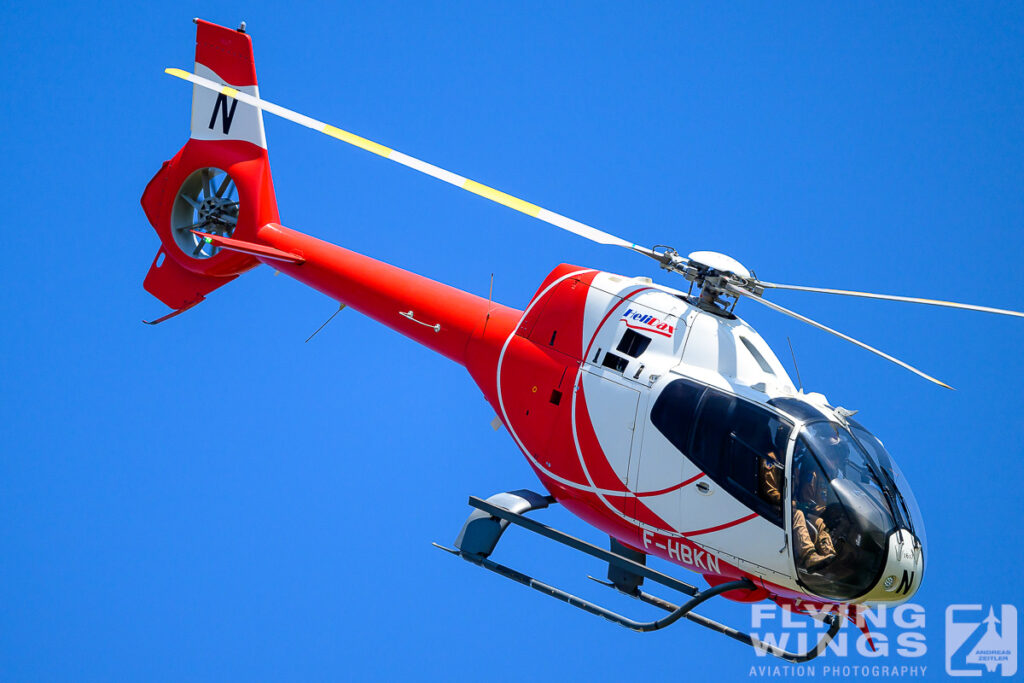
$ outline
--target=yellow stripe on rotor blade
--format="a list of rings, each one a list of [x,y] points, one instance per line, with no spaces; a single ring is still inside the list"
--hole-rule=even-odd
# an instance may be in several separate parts
[[[321,131],[330,136],[386,158],[391,154],[392,150],[387,147],[326,123]]]
[[[516,210],[533,217],[537,217],[541,210],[541,207],[525,201],[503,192],[479,183],[468,178],[463,185],[462,188],[483,197]]]
[[[230,86],[225,86],[221,89],[221,93],[229,97],[236,98],[240,91]]]

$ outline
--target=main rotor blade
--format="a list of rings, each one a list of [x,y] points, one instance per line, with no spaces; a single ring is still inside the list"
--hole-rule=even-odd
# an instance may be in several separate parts
[[[166,73],[247,104],[396,162],[565,230],[598,243],[623,247],[657,258],[656,254],[651,250],[551,211],[508,194],[415,158],[331,125],[242,92],[235,88],[207,79],[177,68],[166,68]]]
[[[997,314],[1024,318],[1024,313],[1011,310],[939,300],[891,295],[878,294],[858,291],[821,288],[771,283],[759,281],[757,284],[765,288],[811,292],[884,300],[922,304]]]
[[[954,388],[945,383],[892,356],[829,327],[779,305],[762,298],[742,288],[729,284],[728,289],[734,294],[744,296],[757,302],[769,308],[799,320],[854,344],[898,365],[930,381],[948,389]]]

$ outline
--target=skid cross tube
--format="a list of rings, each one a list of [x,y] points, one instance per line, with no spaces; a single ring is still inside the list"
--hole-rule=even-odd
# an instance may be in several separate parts
[[[732,638],[763,652],[793,663],[804,663],[822,654],[841,628],[843,622],[838,614],[828,614],[822,620],[830,627],[813,648],[804,653],[793,653],[761,641],[753,636],[693,612],[694,608],[712,598],[731,590],[748,590],[754,588],[753,582],[747,578],[726,582],[701,591],[697,588],[616,553],[605,550],[500,506],[476,497],[469,497],[469,504],[478,510],[553,540],[690,596],[681,606],[640,590],[627,591],[602,581],[597,581],[624,594],[668,612],[667,616],[651,621],[637,621],[592,602],[540,581],[526,574],[489,559],[490,549],[483,552],[470,552],[439,547],[459,556],[469,562],[590,613],[637,632],[648,632],[662,629],[683,618]]]

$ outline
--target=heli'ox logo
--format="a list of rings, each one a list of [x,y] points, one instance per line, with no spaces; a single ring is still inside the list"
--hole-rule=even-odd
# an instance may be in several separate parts
[[[721,573],[718,558],[706,551],[688,545],[683,541],[652,533],[651,531],[643,529],[643,541],[645,549],[653,546],[661,551],[669,559],[702,570],[717,574]]]
[[[650,314],[636,311],[630,307],[622,316],[621,321],[625,323],[627,327],[652,333],[671,338],[675,330],[675,326]]]

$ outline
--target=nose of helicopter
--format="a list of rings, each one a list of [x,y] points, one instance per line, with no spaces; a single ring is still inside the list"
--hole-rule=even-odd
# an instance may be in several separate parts
[[[877,583],[864,599],[870,602],[904,602],[915,594],[922,581],[924,568],[924,552],[922,543],[907,529],[898,529],[890,534],[887,541],[887,556],[885,565]]]

